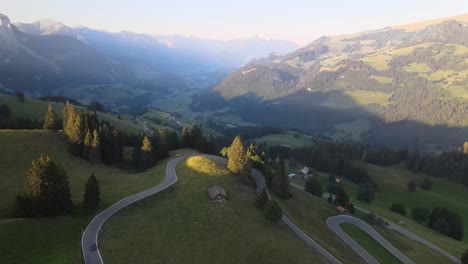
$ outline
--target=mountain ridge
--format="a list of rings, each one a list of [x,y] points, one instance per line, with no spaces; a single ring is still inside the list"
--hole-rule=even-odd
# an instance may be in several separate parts
[[[404,122],[408,121],[435,126],[439,125],[464,128],[468,127],[468,22],[449,19],[441,23],[429,25],[419,30],[411,31],[389,27],[382,29],[348,35],[322,37],[309,44],[290,53],[280,56],[271,56],[254,60],[231,74],[204,96],[196,96],[192,108],[200,110],[218,105],[228,104],[231,112],[239,115],[250,122],[268,125],[278,125],[286,123],[291,128],[332,135],[348,140],[352,138],[364,141],[370,138],[379,138],[372,134],[379,128],[391,124],[399,124],[399,129],[404,130]],[[315,120],[306,118],[313,111],[320,112],[322,125],[310,125]],[[267,117],[269,113],[275,113],[281,121]],[[327,114],[330,120],[322,120]],[[379,129],[381,134],[385,129]]]
[[[103,45],[103,38],[108,42],[113,42],[128,46],[132,49],[144,49],[146,53],[155,53],[155,59],[164,59],[177,60],[176,56],[171,53],[181,53],[188,57],[182,61],[189,64],[189,60],[197,60],[201,61],[204,56],[209,58],[209,60],[214,62],[216,68],[233,68],[241,66],[252,58],[261,57],[273,52],[278,53],[285,53],[293,50],[299,47],[294,43],[286,40],[264,39],[256,37],[222,41],[222,40],[205,39],[194,37],[187,37],[179,35],[153,35],[128,31],[110,32],[103,30],[98,30],[86,27],[70,27],[58,21],[48,19],[36,21],[31,23],[22,23],[18,22],[13,24],[22,31],[29,34],[44,35],[66,35],[77,39],[87,44],[103,51],[111,51],[116,48],[108,45]],[[174,67],[167,67],[173,70],[182,68],[178,65]],[[200,65],[197,67],[206,68],[206,66]],[[125,55],[131,55],[128,51]],[[207,71],[215,70],[212,68]]]

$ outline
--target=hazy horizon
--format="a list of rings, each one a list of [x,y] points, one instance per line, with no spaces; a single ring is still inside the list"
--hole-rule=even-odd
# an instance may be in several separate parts
[[[468,12],[468,2],[459,0],[451,1],[451,5],[436,0],[407,2],[402,0],[379,2],[361,0],[354,3],[334,1],[323,2],[309,1],[256,1],[252,3],[246,0],[241,0],[234,3],[220,3],[216,1],[173,1],[169,3],[165,1],[113,1],[107,0],[95,2],[87,0],[72,3],[54,0],[35,2],[24,0],[3,0],[1,13],[8,15],[12,22],[28,23],[43,19],[52,19],[73,27],[79,25],[112,32],[129,31],[154,35],[179,35],[206,39],[227,40],[247,38],[257,36],[267,39],[278,39],[292,41],[299,45],[304,45],[324,35],[334,35],[347,34],[383,28],[385,27],[459,15]]]

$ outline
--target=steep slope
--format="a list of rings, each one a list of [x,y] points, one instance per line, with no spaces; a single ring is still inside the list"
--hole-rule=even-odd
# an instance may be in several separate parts
[[[36,36],[23,33],[10,23],[9,18],[1,14],[0,41],[0,88],[11,91],[20,90],[35,94],[48,93],[51,89],[67,85],[92,84],[97,84],[123,82],[133,81],[134,76],[128,69],[119,62],[108,56],[99,52],[77,40],[66,36]]]
[[[445,125],[459,127],[468,127],[468,29],[467,14],[455,18],[421,23],[413,27],[409,25],[343,36],[323,37],[304,47],[284,56],[273,56],[253,61],[242,68],[234,72],[214,88],[212,96],[219,96],[228,101],[236,113],[251,121],[277,125],[286,124],[292,127],[317,132],[333,134],[337,131],[355,133],[359,133],[359,139],[370,140],[375,137],[368,131],[374,131],[403,122],[413,122],[412,127],[429,125]],[[343,131],[343,126],[348,128],[357,122],[366,123],[358,129]],[[316,120],[324,121],[319,124],[310,124]],[[280,113],[272,119],[271,113]],[[196,102],[197,106],[204,106],[202,102]],[[351,139],[352,135],[348,135],[343,138]],[[206,96],[202,100],[208,100]]]
[[[124,31],[117,33],[112,33],[83,27],[71,28],[60,22],[48,19],[44,19],[33,23],[15,23],[16,27],[25,33],[39,35],[56,35],[69,36],[79,40],[99,50],[110,54],[130,57],[136,59],[142,59],[157,66],[162,70],[176,73],[205,72],[229,69],[241,66],[253,58],[265,56],[271,53],[286,53],[296,49],[297,45],[289,41],[279,40],[266,40],[258,37],[226,41],[211,40],[177,35],[162,35],[154,36]]]

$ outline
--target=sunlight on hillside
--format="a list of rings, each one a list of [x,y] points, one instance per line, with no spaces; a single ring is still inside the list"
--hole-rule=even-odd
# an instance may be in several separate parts
[[[362,61],[363,61],[369,64],[377,70],[379,71],[388,69],[389,67],[387,63],[392,59],[392,56],[384,54],[380,54],[380,55],[373,56],[369,56],[362,59]]]
[[[210,176],[224,176],[229,174],[230,172],[226,169],[223,167],[219,166],[213,161],[205,157],[201,156],[193,156],[195,157],[191,157],[187,158],[185,162],[186,166],[195,171],[203,173]]]
[[[390,93],[379,92],[375,91],[356,90],[354,91],[350,91],[345,93],[353,99],[360,104],[364,105],[373,104],[387,105],[392,94]]]

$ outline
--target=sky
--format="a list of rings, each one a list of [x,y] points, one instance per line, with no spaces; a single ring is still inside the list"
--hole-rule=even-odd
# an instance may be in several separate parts
[[[60,21],[69,26],[83,25],[92,28],[116,32],[124,30],[155,35],[178,34],[186,36],[224,40],[258,36],[269,39],[284,39],[293,41],[302,46],[321,36],[346,34],[382,28],[388,26],[404,24],[468,13],[468,0],[296,0],[134,0],[0,0],[0,12],[8,16],[12,22],[31,22],[45,18],[49,18]]]

